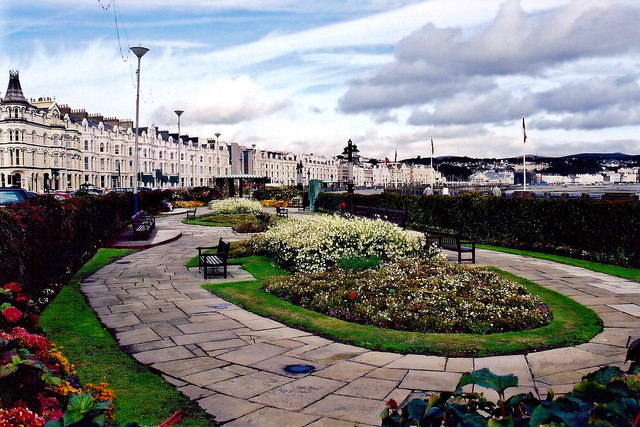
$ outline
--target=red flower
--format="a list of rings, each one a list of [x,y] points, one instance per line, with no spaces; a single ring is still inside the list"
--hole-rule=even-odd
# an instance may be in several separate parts
[[[357,297],[357,293],[354,291],[353,291],[349,294],[349,298],[353,300],[354,299]]]
[[[9,306],[2,311],[2,313],[6,320],[10,323],[17,323],[22,317],[22,312],[16,308],[12,306]]]
[[[345,203],[344,201],[340,203],[340,207],[345,208],[346,208],[347,204],[346,206],[346,201]]]
[[[1,288],[12,292],[20,292],[21,290],[21,286],[14,282],[11,282],[6,284]]]

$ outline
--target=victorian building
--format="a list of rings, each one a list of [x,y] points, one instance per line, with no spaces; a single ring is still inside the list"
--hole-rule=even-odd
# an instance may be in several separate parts
[[[333,157],[284,151],[266,150],[220,141],[216,138],[205,139],[163,131],[154,126],[141,127],[138,131],[139,174],[136,181],[133,173],[135,129],[132,121],[88,113],[83,109],[73,109],[66,105],[59,105],[51,98],[25,99],[17,71],[10,71],[9,83],[4,97],[0,98],[0,187],[17,186],[36,192],[61,191],[75,191],[87,185],[106,189],[121,188],[132,188],[135,181],[141,187],[162,188],[213,186],[218,178],[241,176],[261,177],[275,184],[297,185],[300,166],[303,185],[314,179],[329,183],[346,184],[348,174],[346,161],[339,156]],[[400,185],[414,183],[430,183],[441,178],[429,168],[415,168],[399,163],[392,168],[356,161],[354,169],[354,184],[358,187],[370,187],[376,185]]]
[[[134,127],[132,120],[121,120],[88,113],[84,110],[74,110],[65,105],[58,105],[52,98],[26,99],[23,93],[17,71],[11,71],[7,90],[0,102],[0,186],[19,186],[35,192],[76,190],[86,185],[109,189],[119,187],[132,188],[134,183],[133,168]],[[139,128],[139,185],[152,188],[185,187],[211,185],[213,177],[230,173],[230,146],[215,140],[204,140],[157,130],[155,126]]]

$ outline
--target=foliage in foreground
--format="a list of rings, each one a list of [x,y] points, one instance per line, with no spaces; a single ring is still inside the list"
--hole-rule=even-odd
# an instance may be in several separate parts
[[[538,328],[550,323],[552,316],[547,306],[530,294],[521,286],[487,270],[470,267],[439,260],[406,258],[363,271],[347,270],[337,267],[325,272],[299,274],[271,279],[264,284],[265,291],[303,307],[351,322],[387,328],[427,333],[476,333],[485,334]]]
[[[414,399],[401,409],[394,400],[387,401],[387,406],[380,414],[383,427],[401,427],[413,425],[428,426],[528,426],[550,425],[557,426],[580,426],[593,425],[617,427],[640,425],[640,351],[640,340],[636,340],[630,347],[626,358],[633,361],[625,374],[619,367],[607,366],[587,375],[567,395],[556,397],[551,389],[546,398],[540,401],[531,393],[514,395],[507,399],[504,391],[519,384],[515,375],[496,375],[486,368],[462,375],[455,391],[435,394],[425,399]],[[487,400],[482,393],[461,391],[468,384],[496,391],[499,397],[497,404]]]
[[[302,272],[323,271],[344,258],[378,256],[382,261],[421,254],[423,250],[424,239],[404,231],[392,223],[380,219],[354,218],[349,219],[338,216],[323,216],[307,216],[278,223],[257,239],[256,244],[258,250],[274,259],[279,265],[288,270]],[[428,256],[436,254],[431,252]]]

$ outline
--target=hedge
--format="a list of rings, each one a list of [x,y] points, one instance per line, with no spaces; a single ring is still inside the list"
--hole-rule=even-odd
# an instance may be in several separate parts
[[[449,231],[454,231],[484,243],[514,248],[560,254],[626,266],[640,266],[640,201],[609,201],[507,198],[475,195],[451,196],[421,196],[389,194],[371,195],[320,193],[318,208],[333,211],[338,210],[339,203],[343,201],[350,207],[364,205],[406,210],[408,215],[407,226],[419,230],[434,228]]]
[[[35,197],[24,203],[9,206],[5,209],[0,209],[0,230],[3,236],[0,240],[0,275],[3,283],[12,282],[20,283],[25,291],[36,299],[51,294],[47,289],[57,292],[61,284],[66,282],[77,268],[90,258],[106,239],[121,229],[132,212],[131,195],[110,194],[98,197],[94,196],[82,197],[59,201],[47,196]]]

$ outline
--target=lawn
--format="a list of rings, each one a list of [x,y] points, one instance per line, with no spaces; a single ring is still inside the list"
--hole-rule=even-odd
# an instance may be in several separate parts
[[[157,425],[169,417],[177,410],[181,410],[186,415],[180,426],[210,426],[214,423],[206,417],[206,413],[158,375],[152,372],[148,367],[141,365],[122,351],[109,332],[104,329],[79,289],[80,282],[98,269],[132,252],[131,250],[115,249],[100,249],[96,255],[82,268],[49,305],[41,316],[40,323],[45,330],[50,341],[64,347],[63,354],[75,365],[80,381],[84,383],[94,383],[107,382],[116,393],[115,408],[116,422],[120,425],[130,422],[136,422],[142,425]]]
[[[482,249],[498,251],[513,254],[527,256],[579,267],[606,274],[638,282],[640,282],[640,269],[634,268],[629,268],[589,261],[580,259],[557,255],[502,247],[480,244],[475,246]]]
[[[275,319],[285,324],[339,341],[375,350],[402,353],[429,354],[449,356],[484,356],[523,353],[573,345],[586,342],[602,330],[602,325],[595,312],[556,292],[542,287],[532,282],[495,269],[499,274],[524,286],[531,293],[539,296],[555,315],[551,324],[534,330],[483,335],[471,334],[427,334],[392,330],[350,323],[299,307],[264,292],[261,288],[264,280],[275,275],[288,274],[270,259],[261,255],[233,260],[256,277],[256,281],[208,284],[205,288],[228,300],[262,316]]]

